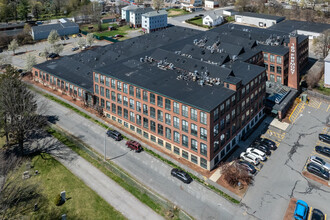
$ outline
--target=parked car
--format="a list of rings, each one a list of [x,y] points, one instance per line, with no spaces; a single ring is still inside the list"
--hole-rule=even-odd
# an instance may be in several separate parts
[[[143,150],[140,144],[141,143],[136,142],[138,141],[133,141],[131,140],[126,142],[127,147],[131,148],[131,149],[136,151],[134,152],[141,152]]]
[[[308,172],[309,172],[326,180],[329,180],[329,172],[320,166],[314,163],[309,163],[307,166],[307,168]]]
[[[71,36],[74,38],[77,38],[77,35],[75,34]]]
[[[240,156],[241,159],[251,163],[254,165],[258,165],[259,163],[259,159],[254,155],[246,152],[242,152]]]
[[[296,203],[296,206],[294,214],[294,219],[299,220],[307,220],[308,212],[309,208],[307,203],[302,200],[298,200]]]
[[[122,35],[118,34],[113,37],[119,37],[117,38],[125,37]]]
[[[119,141],[123,139],[123,138],[120,132],[119,132],[115,130],[110,130],[110,129],[107,131],[107,135],[117,141]]]
[[[253,143],[251,146],[251,147],[259,150],[263,152],[268,156],[271,155],[271,152],[268,146],[264,144],[260,143]]]
[[[79,32],[77,35],[78,37],[82,37],[82,36]]]
[[[330,136],[326,134],[319,134],[319,140],[321,140],[322,141],[330,144]]]
[[[59,38],[62,40],[64,40],[64,37],[62,36]]]
[[[328,147],[316,146],[315,149],[315,151],[326,156],[330,157],[330,148]]]
[[[249,148],[245,151],[256,156],[259,160],[264,161],[268,160],[267,159],[266,154],[263,152],[255,148]]]
[[[73,51],[79,50],[79,47],[73,47],[72,50]]]
[[[316,164],[320,166],[329,172],[330,172],[330,164],[326,162],[321,158],[316,156],[311,156],[309,159],[309,161]]]
[[[200,17],[203,17],[205,15],[203,14],[199,14]]]
[[[256,170],[254,166],[249,163],[245,161],[239,161],[238,163],[241,168],[242,166],[242,168],[247,170],[248,172],[252,174],[256,173]]]
[[[318,209],[313,209],[312,211],[310,220],[323,220],[325,219],[325,215]]]
[[[69,37],[66,35],[63,37],[67,40],[69,40]]]
[[[191,183],[193,179],[191,178],[189,174],[182,170],[175,168],[171,170],[171,175],[177,178],[187,184]]]
[[[256,142],[257,143],[264,145],[266,145],[269,149],[274,150],[278,149],[277,148],[277,146],[275,142],[269,139],[265,138],[260,138],[262,139],[257,139]]]
[[[48,56],[48,58],[50,58],[55,59],[53,58],[59,57],[59,54],[54,53],[50,53]]]

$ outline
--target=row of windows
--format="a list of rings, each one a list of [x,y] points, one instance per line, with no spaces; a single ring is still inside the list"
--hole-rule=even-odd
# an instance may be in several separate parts
[[[177,143],[183,146],[188,148],[190,146],[191,149],[198,152],[198,143],[195,139],[191,139],[189,144],[189,139],[187,135],[181,134],[177,131],[173,131],[169,128],[165,126],[165,131],[163,124],[158,124],[154,121],[137,114],[119,106],[116,106],[113,102],[110,109],[110,102],[106,101],[106,109],[117,115],[122,116],[129,121],[138,125],[142,125],[144,128],[156,133],[161,136],[165,136],[167,139],[172,140]],[[203,143],[200,143],[200,154],[207,156],[207,145]],[[203,128],[200,128],[200,138],[207,141],[207,130]],[[191,128],[197,135],[197,126],[192,124]],[[188,123],[184,125],[184,126],[188,126]],[[101,106],[102,104],[102,98],[101,100]]]
[[[273,63],[275,63],[275,55],[266,53],[264,53],[264,61],[268,61],[268,60]],[[280,56],[276,56],[276,63],[278,64],[282,64],[282,57]]]
[[[214,121],[217,121],[219,118],[219,116],[223,116],[224,114],[230,110],[230,107],[235,105],[236,104],[236,95],[233,95],[233,96],[220,105],[220,109],[218,108],[216,108],[213,112],[213,117]],[[259,84],[264,80],[261,79],[265,79],[265,73],[263,73],[263,74],[253,80],[243,88],[242,87],[241,94],[241,98],[242,98],[246,95],[247,95]],[[257,97],[257,89],[254,94],[251,95],[252,97],[255,96]],[[259,87],[259,94],[261,91],[261,87]],[[263,85],[262,87],[264,88],[265,86]],[[250,99],[253,100],[253,98]],[[239,100],[239,99],[237,100],[238,102]]]
[[[180,104],[176,102],[173,102],[173,113],[180,114],[185,117],[189,118],[189,108],[185,105],[181,105],[181,112],[180,109]],[[95,94],[99,94],[99,95],[110,99],[110,90],[99,85],[95,84],[95,89],[94,87]],[[123,102],[127,107],[128,101],[128,96],[123,96],[119,93],[117,93],[117,100],[116,97],[116,93],[113,91],[111,91],[111,99],[121,104],[123,98]],[[152,104],[156,105],[156,95],[150,92],[148,97],[148,92],[144,90],[143,93],[143,100]],[[195,121],[198,121],[198,113],[196,109],[190,107],[190,118]],[[207,113],[200,111],[200,123],[207,124]],[[165,98],[165,109],[171,111],[172,106],[171,105],[171,100]],[[163,97],[157,95],[157,106],[162,108],[164,103],[163,102]],[[136,88],[136,97],[141,99],[141,90],[138,88]],[[134,97],[134,88],[131,86],[129,86],[129,94]],[[123,83],[123,92],[127,94],[127,90],[128,88],[127,84]],[[130,98],[130,106],[134,106],[134,100]],[[118,81],[120,84],[120,86],[117,85],[117,90],[121,92],[121,83]],[[136,101],[137,106],[141,107],[141,103],[138,101]],[[98,79],[99,74],[95,74],[95,79],[99,80]],[[107,76],[105,82],[109,79]],[[105,76],[101,76],[101,78]]]
[[[255,113],[262,108],[262,100],[260,100],[259,103],[256,103],[249,109],[236,120],[230,126],[222,127],[224,128],[220,130],[222,130],[226,129],[214,143],[214,152],[215,152],[219,149],[220,145],[223,146],[230,138],[232,136],[242,127],[251,119],[254,113]],[[214,136],[217,136],[219,133],[219,124],[214,125]],[[224,126],[225,125],[220,123],[220,127]]]
[[[40,71],[40,73],[39,74],[36,70],[34,75],[40,78],[44,81],[46,81],[53,85],[55,85],[63,91],[66,91],[70,93],[75,96],[83,96],[84,92],[82,89],[66,82],[46,73]]]
[[[269,64],[265,63],[265,67],[267,71],[274,72],[275,72],[275,68],[276,69],[276,73],[278,74],[282,74],[282,67],[280,66],[276,66],[272,64],[268,65]]]
[[[195,124],[191,123],[189,127],[189,123],[185,120],[182,120],[180,125],[180,119],[174,115],[173,120],[173,127],[179,129],[180,129],[181,126],[181,130],[187,133],[189,133],[197,137],[198,135],[198,126]],[[207,130],[204,128],[200,128],[200,138],[204,140],[207,140]],[[172,126],[172,116],[166,112],[165,117],[165,123],[168,125]],[[107,110],[110,111],[110,102],[108,101],[104,102],[103,98],[100,103],[101,107],[106,107]],[[162,111],[161,110],[157,110],[157,119],[158,121],[163,122],[164,116]],[[150,117],[155,118],[156,120],[156,110],[152,107],[150,107]],[[143,113],[144,115],[148,115],[148,107],[144,103],[143,108]],[[117,114],[121,116],[122,116],[122,107],[118,105],[117,108]],[[136,123],[140,125],[141,125],[141,116],[137,114],[137,118]],[[112,105],[112,112],[116,114],[116,106],[113,102]],[[149,127],[147,118],[144,118],[146,128]],[[128,110],[124,109],[124,117],[127,116],[128,118]],[[141,108],[139,106],[138,112],[141,112]],[[131,122],[135,122],[135,119],[134,121]]]

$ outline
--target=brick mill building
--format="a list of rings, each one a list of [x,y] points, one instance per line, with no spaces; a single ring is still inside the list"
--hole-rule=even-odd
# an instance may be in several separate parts
[[[290,36],[282,32],[273,32],[272,38],[278,39],[279,43],[266,43],[268,32],[261,38],[262,32],[254,35],[253,30],[247,31],[241,26],[224,25],[211,31],[205,32],[176,27],[172,27],[164,30],[103,47],[100,47],[56,60],[52,60],[35,66],[33,70],[34,79],[42,83],[95,107],[101,107],[107,119],[125,127],[127,131],[150,141],[167,151],[203,168],[209,170],[219,163],[258,122],[264,116],[264,105],[266,98],[266,79],[270,79],[272,72],[265,70],[265,54],[274,54],[275,64],[282,67],[280,83],[285,83],[285,77],[289,86],[298,88],[299,73],[298,68],[304,64],[298,57],[304,57],[305,44],[302,36]],[[282,63],[275,63],[280,56]],[[284,70],[288,68],[288,73],[286,78]],[[281,51],[280,55],[274,52]]]

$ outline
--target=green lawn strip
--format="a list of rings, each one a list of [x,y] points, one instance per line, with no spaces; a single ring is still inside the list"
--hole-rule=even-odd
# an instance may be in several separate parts
[[[38,200],[31,200],[26,202],[34,204],[36,201],[38,204],[39,210],[35,212],[31,209],[26,209],[26,203],[24,202],[18,204],[12,211],[14,212],[20,210],[19,214],[22,218],[24,215],[28,219],[61,219],[62,214],[66,214],[68,219],[85,219],[88,215],[88,219],[126,219],[123,215],[112,207],[108,203],[73,174],[54,158],[47,154],[43,154],[42,156],[36,156],[30,161],[34,168],[29,170],[30,174],[33,174],[34,170],[38,170],[39,174],[37,175],[33,175],[28,179],[21,182],[24,184],[37,184],[38,188],[37,189],[41,196]],[[55,197],[60,194],[61,191],[66,191],[66,197],[69,198],[65,203],[60,206],[55,206],[54,201]],[[20,168],[15,171],[14,175],[17,175],[19,181],[21,179],[21,175],[26,170],[26,166],[24,163]],[[12,216],[11,218],[17,219]]]
[[[171,8],[173,9],[169,9],[167,10],[168,14],[168,17],[174,17],[183,15],[191,13],[185,10],[176,8]],[[176,13],[176,12],[180,12],[181,13]]]
[[[165,211],[161,205],[157,203],[147,195],[147,194],[136,187],[130,184],[122,178],[106,168],[106,164],[100,157],[94,158],[88,153],[80,147],[78,146],[72,141],[64,134],[54,129],[50,128],[47,131],[61,142],[70,148],[77,153],[77,154],[85,159],[101,171],[106,175],[117,183],[133,195],[142,202],[148,206],[160,215],[165,216]],[[116,166],[116,168],[121,170],[121,172],[125,172],[117,166],[111,162],[107,162],[112,166]],[[125,173],[128,177],[132,178],[126,173]],[[94,154],[98,154],[94,151],[93,152]]]
[[[82,31],[91,32],[95,35],[101,37],[106,37],[113,36],[118,34],[119,35],[123,35],[123,36],[127,35],[127,31],[131,30],[131,28],[127,25],[120,27],[116,24],[115,24],[106,23],[102,24],[102,31],[100,32],[96,31],[97,29],[97,25],[93,25],[93,29],[88,29],[89,25],[81,27],[81,29]],[[109,31],[108,28],[110,26],[117,28],[114,30]]]
[[[225,16],[225,20],[228,22],[232,22],[235,21],[235,18],[231,16],[227,16],[226,18]]]
[[[329,97],[330,93],[330,88],[328,88],[324,87],[324,79],[323,76],[319,82],[319,84],[315,89],[321,93],[321,94],[328,95]]]
[[[186,20],[186,24],[187,23],[198,26],[205,28],[209,28],[207,29],[213,28],[205,25],[203,25],[203,21],[202,17],[198,16],[199,17],[196,17]]]
[[[93,118],[87,114],[77,109],[71,105],[53,96],[40,91],[40,90],[33,88],[31,89],[35,91],[49,99],[50,99],[74,111],[80,115],[88,119],[104,128],[109,129],[109,127],[101,122]],[[241,203],[239,201],[231,197],[227,194],[213,186],[206,183],[201,179],[194,175],[190,173],[190,174],[194,179],[210,189],[211,189],[220,195],[232,202],[236,204],[237,204]],[[157,158],[166,163],[172,167],[183,169],[178,166],[169,160],[164,158],[150,149],[144,147],[144,150],[151,155]],[[125,138],[123,139],[129,140],[126,136],[122,136]]]

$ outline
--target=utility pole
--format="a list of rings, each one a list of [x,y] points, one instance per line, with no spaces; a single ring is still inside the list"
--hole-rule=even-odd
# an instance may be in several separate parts
[[[105,131],[104,142],[104,161],[106,161],[106,137],[107,135]]]

